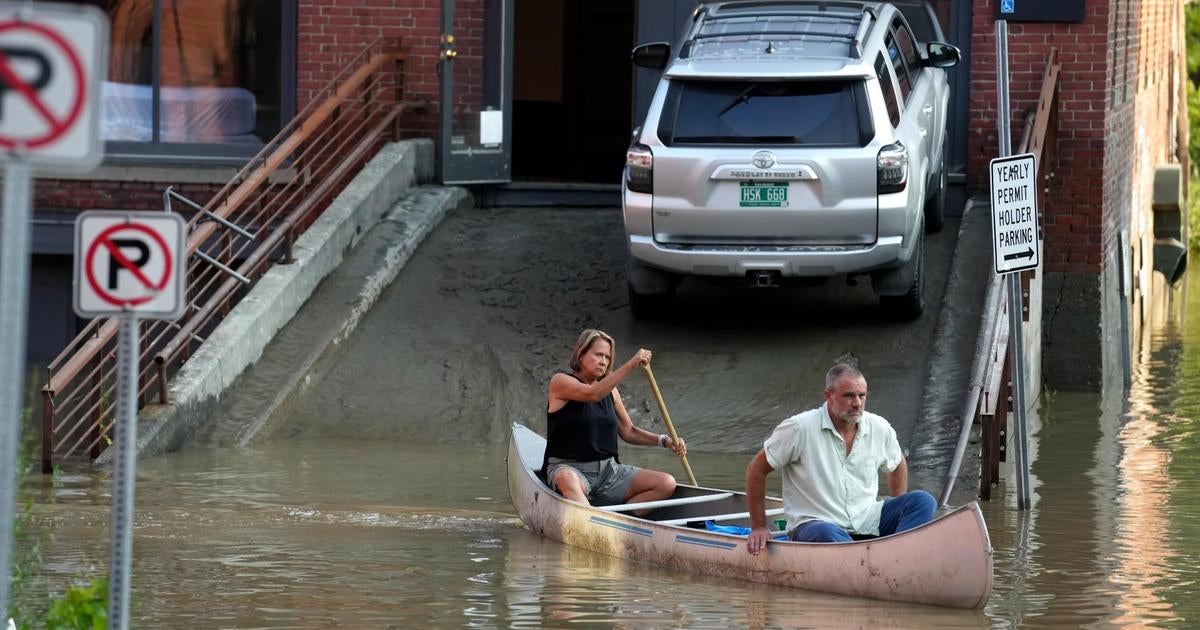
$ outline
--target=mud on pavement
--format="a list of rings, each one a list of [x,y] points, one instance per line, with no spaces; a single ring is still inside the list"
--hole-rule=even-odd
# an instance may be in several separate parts
[[[868,409],[891,419],[906,447],[921,408],[930,353],[958,225],[954,217],[940,234],[928,236],[926,313],[916,322],[896,323],[882,316],[866,277],[850,287],[841,276],[818,286],[759,289],[738,285],[685,282],[672,312],[659,321],[636,321],[629,312],[624,273],[623,226],[619,209],[502,208],[454,210],[424,243],[355,332],[330,359],[311,373],[271,425],[275,437],[314,435],[471,443],[505,441],[512,420],[544,430],[545,384],[554,370],[564,367],[577,334],[585,327],[601,327],[617,339],[615,361],[623,362],[640,346],[654,351],[654,372],[674,423],[694,451],[751,452],[783,417],[820,404],[824,372],[835,358],[849,351],[858,357],[869,383]],[[619,387],[636,425],[662,431],[658,410],[644,376],[636,371]]]

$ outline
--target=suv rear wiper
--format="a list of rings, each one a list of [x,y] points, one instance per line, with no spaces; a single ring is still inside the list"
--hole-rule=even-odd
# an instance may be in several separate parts
[[[788,143],[801,144],[801,137],[793,135],[763,135],[761,136],[740,136],[733,140],[740,143]]]
[[[718,112],[717,117],[722,116],[736,106],[742,103],[749,102],[749,94],[758,87],[758,84],[751,84],[734,98]]]
[[[670,141],[680,143],[705,143],[738,144],[766,143],[777,144],[801,144],[801,137],[792,135],[783,135],[773,136],[769,135],[759,136],[744,136],[712,135],[698,136],[673,136]]]

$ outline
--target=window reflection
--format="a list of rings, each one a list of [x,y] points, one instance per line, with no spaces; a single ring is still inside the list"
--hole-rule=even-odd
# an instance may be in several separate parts
[[[106,11],[111,21],[111,45],[109,75],[103,87],[104,110],[102,132],[106,140],[145,142],[157,141],[171,143],[261,143],[281,128],[282,78],[281,70],[282,0],[94,0],[90,3]],[[155,91],[160,98],[157,131],[153,113]],[[154,31],[156,10],[161,17],[157,39]],[[158,76],[154,71],[156,43],[158,47]]]

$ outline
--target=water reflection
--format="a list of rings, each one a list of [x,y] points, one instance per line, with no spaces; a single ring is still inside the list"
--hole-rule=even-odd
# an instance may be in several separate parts
[[[523,531],[509,539],[509,551],[505,577],[509,590],[509,620],[511,627],[562,627],[568,623],[585,623],[624,628],[659,627],[715,628],[880,627],[906,628],[925,627],[983,627],[986,621],[979,612],[890,603],[805,592],[773,586],[700,576],[690,576],[562,545]]]
[[[1026,516],[1012,510],[1011,500],[984,506],[996,552],[997,589],[985,613],[994,624],[1045,627],[1093,625],[1177,626],[1194,624],[1200,616],[1196,586],[1200,573],[1196,552],[1196,517],[1200,504],[1200,481],[1196,445],[1200,438],[1200,396],[1196,390],[1200,381],[1200,287],[1190,278],[1189,303],[1179,312],[1148,327],[1135,346],[1134,374],[1128,398],[1113,403],[1113,391],[1102,395],[1057,393],[1047,397],[1037,415],[1040,428],[1031,441],[1040,451],[1031,468],[1035,483],[1034,508]],[[1011,499],[1015,486],[1010,479],[1003,494]]]

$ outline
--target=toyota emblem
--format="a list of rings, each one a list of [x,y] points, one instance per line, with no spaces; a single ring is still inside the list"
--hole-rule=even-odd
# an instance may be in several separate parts
[[[754,166],[760,169],[768,169],[775,165],[776,159],[774,155],[769,151],[759,151],[754,154],[752,158],[752,162]]]

